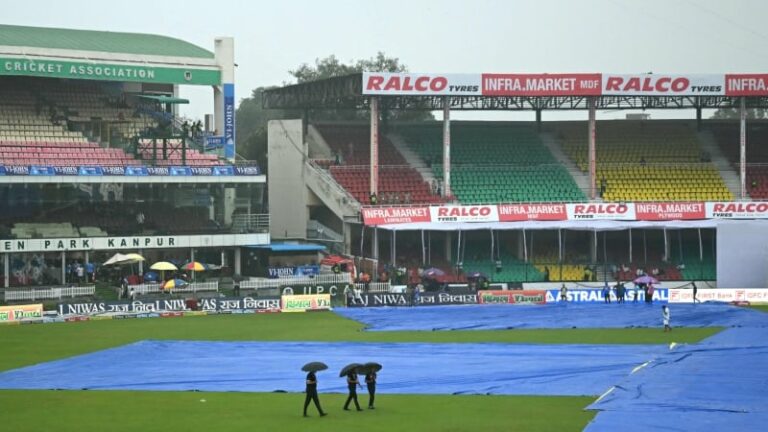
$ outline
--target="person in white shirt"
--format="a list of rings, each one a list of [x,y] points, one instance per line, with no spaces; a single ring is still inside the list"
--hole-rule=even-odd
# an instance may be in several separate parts
[[[664,332],[671,332],[670,321],[670,314],[669,309],[667,305],[663,305],[662,308],[662,315],[664,328]]]

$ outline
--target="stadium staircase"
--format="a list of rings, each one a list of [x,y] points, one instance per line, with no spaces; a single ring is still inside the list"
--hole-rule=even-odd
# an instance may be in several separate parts
[[[762,122],[750,122],[747,127],[747,142],[746,153],[747,169],[746,187],[749,195],[754,199],[764,200],[768,199],[768,123]],[[738,171],[740,158],[739,125],[733,121],[727,122],[710,124],[708,128],[711,132],[714,139],[734,170]]]
[[[547,148],[560,164],[564,166],[573,178],[578,188],[583,191],[586,196],[590,189],[589,174],[581,171],[571,159],[564,153],[562,148],[557,141],[556,137],[552,133],[546,132],[541,132],[540,137],[543,145]]]
[[[433,182],[437,180],[432,171],[431,167],[428,167],[425,161],[415,152],[411,149],[400,135],[395,133],[389,133],[386,136],[395,147],[403,156],[408,164],[419,173],[425,182],[430,185],[434,184]],[[442,161],[438,161],[437,163],[442,163]]]
[[[704,129],[696,133],[703,151],[710,155],[711,160],[723,179],[724,183],[728,188],[734,197],[739,197],[741,189],[740,176],[737,170],[724,154],[719,145],[712,131],[708,129]]]

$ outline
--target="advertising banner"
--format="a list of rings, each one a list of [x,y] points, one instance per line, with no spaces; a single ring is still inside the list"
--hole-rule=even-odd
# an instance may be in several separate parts
[[[404,293],[365,293],[353,298],[347,305],[349,307],[372,307],[395,306],[407,306],[411,305],[410,298]]]
[[[568,216],[568,220],[636,220],[635,209],[634,203],[586,203],[582,204],[566,204],[566,209]]]
[[[199,310],[204,311],[231,312],[239,311],[243,310],[260,312],[277,311],[281,310],[281,301],[280,297],[268,298],[237,297],[233,298],[203,298],[198,301]]]
[[[498,206],[498,213],[499,221],[505,222],[535,220],[550,221],[558,221],[567,220],[568,216],[565,204],[554,203],[552,204],[503,204]]]
[[[223,133],[224,141],[224,154],[225,158],[233,160],[235,156],[235,91],[233,83],[223,83],[224,103],[224,129]]]
[[[282,296],[282,305],[281,312],[304,312],[312,310],[329,310],[331,307],[331,296],[328,294],[314,294],[310,295],[286,295]]]
[[[499,219],[497,205],[459,205],[455,206],[436,206],[430,207],[430,217],[432,222],[497,222]]]
[[[655,203],[648,203],[642,202],[634,204],[635,208],[635,212],[637,220],[648,221],[683,220],[705,219],[705,207],[703,202],[677,202]]]
[[[431,220],[429,207],[424,206],[420,207],[370,207],[362,209],[363,220],[366,225],[375,225],[405,223],[428,222]]]
[[[596,96],[601,95],[601,75],[596,73],[590,74],[482,74],[482,94],[486,96]]]
[[[567,302],[576,303],[602,303],[605,299],[600,288],[583,288],[579,289],[569,289],[567,293]],[[625,302],[633,302],[636,295],[638,303],[645,301],[645,295],[643,291],[633,289],[632,284],[626,285]],[[669,290],[665,288],[654,287],[653,300],[657,302],[667,302],[669,299]],[[560,289],[551,289],[547,291],[547,303],[553,303],[560,302]],[[610,292],[610,297],[613,302],[618,301],[614,290],[612,286]]]
[[[467,293],[454,293],[442,292],[438,293],[430,292],[425,293],[420,293],[417,305],[449,305],[472,304],[478,304],[478,295],[475,293],[465,292]]]
[[[763,219],[768,218],[768,202],[707,202],[705,205],[705,217],[709,219]]]
[[[464,74],[416,73],[392,73],[364,72],[362,86],[363,95],[469,96],[547,97],[560,96],[749,96],[768,96],[768,74],[660,74],[656,73],[636,74],[596,73],[496,73]]]
[[[295,266],[273,267],[268,267],[268,278],[274,278],[299,277],[314,276],[319,274],[319,266],[315,265],[308,265],[306,266]]]
[[[482,290],[477,293],[478,303],[485,304],[545,304],[547,300],[547,291],[541,290]]]
[[[221,71],[213,69],[201,69],[158,67],[151,67],[144,64],[103,63],[54,60],[50,59],[16,58],[5,57],[0,59],[0,75],[29,76],[56,78],[98,80],[106,80],[124,82],[219,85],[221,80]]]
[[[738,302],[761,303],[768,303],[768,289],[737,289],[717,288],[715,289],[698,289],[696,300],[699,302]],[[693,289],[669,289],[669,303],[693,303]]]
[[[13,322],[33,318],[43,318],[43,304],[25,304],[27,305],[0,306],[0,322]]]
[[[726,74],[725,79],[726,83],[725,94],[727,96],[764,96],[768,95],[768,74]]]
[[[724,95],[725,76],[716,74],[671,75],[667,74],[602,74],[602,80],[603,88],[602,95],[647,96],[717,96]]]
[[[440,74],[418,73],[397,73],[363,72],[363,95],[370,95],[473,95],[477,96],[481,95],[481,74]]]
[[[143,301],[95,302],[83,303],[62,303],[58,304],[57,308],[60,315],[92,315],[122,313],[147,313],[154,312],[185,311],[190,310],[187,305],[184,299],[163,299],[165,300]]]

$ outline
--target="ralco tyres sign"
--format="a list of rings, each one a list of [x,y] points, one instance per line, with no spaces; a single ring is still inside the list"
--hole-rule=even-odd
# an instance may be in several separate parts
[[[362,209],[362,214],[365,224],[371,226],[401,224],[434,223],[499,222],[546,221],[608,220],[631,221],[663,221],[717,219],[768,219],[768,202],[644,202],[640,203],[566,203],[475,205],[454,205],[411,207],[367,207]]]
[[[365,72],[363,76],[363,95],[482,96],[617,96],[768,96],[768,74],[630,74],[608,73],[552,73],[526,74],[504,73],[452,74],[422,73],[387,73]]]

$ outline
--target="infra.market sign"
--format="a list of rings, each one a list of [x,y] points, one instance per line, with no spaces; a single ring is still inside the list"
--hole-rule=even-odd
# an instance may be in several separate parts
[[[0,75],[29,76],[76,79],[121,81],[151,83],[187,84],[204,85],[221,85],[221,71],[212,69],[178,68],[125,64],[85,62],[19,58],[0,58]]]

